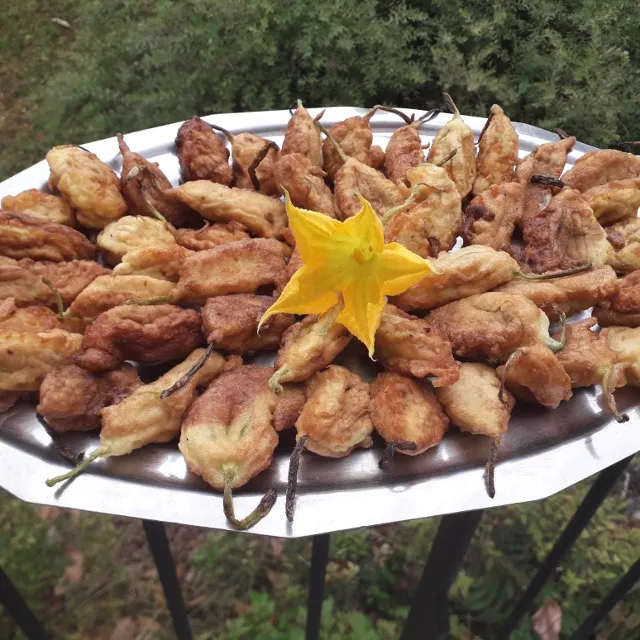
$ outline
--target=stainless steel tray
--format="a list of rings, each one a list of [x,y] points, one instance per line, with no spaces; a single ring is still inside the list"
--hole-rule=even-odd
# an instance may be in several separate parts
[[[283,511],[289,457],[294,441],[294,431],[284,432],[271,467],[234,495],[239,516],[251,510],[267,487],[274,486],[281,497],[269,515],[252,529],[250,533],[294,537],[526,501],[544,498],[640,450],[640,406],[635,389],[618,390],[618,404],[630,415],[630,422],[618,425],[605,410],[599,389],[578,390],[571,401],[552,411],[519,402],[499,451],[499,462],[496,472],[496,498],[486,496],[482,476],[489,445],[485,438],[463,434],[452,428],[438,447],[416,457],[397,455],[387,473],[377,469],[382,448],[379,440],[372,449],[356,451],[346,458],[332,461],[306,452],[301,462],[295,522],[289,526]],[[82,476],[58,489],[47,488],[44,481],[69,467],[57,454],[32,405],[21,405],[0,417],[0,485],[25,501],[134,517],[226,529],[221,497],[188,471],[176,445],[150,445],[127,456],[96,462]],[[130,148],[157,163],[175,185],[179,179],[179,167],[174,151],[174,140],[180,122],[126,135]],[[286,111],[210,115],[207,119],[235,133],[252,131],[280,143],[290,114]],[[45,186],[49,171],[44,160],[0,184],[0,197],[29,188]],[[543,142],[557,140],[555,134],[518,122],[521,157]],[[393,130],[402,124],[396,116],[380,112],[373,117],[374,142],[384,147]],[[120,160],[115,137],[85,145],[119,172]],[[63,442],[74,451],[92,450],[98,441],[96,433],[66,434]],[[322,122],[329,125],[366,110],[347,107],[328,108]],[[429,141],[451,116],[442,114],[422,127],[423,141]],[[356,347],[342,356],[350,364],[367,362],[365,354]],[[594,147],[578,143],[568,159],[569,164]],[[485,122],[485,118],[465,117],[477,137]]]

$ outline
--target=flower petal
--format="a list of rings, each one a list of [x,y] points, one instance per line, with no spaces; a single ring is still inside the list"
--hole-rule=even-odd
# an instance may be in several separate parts
[[[362,244],[367,244],[373,248],[376,253],[382,251],[384,246],[384,230],[381,222],[369,202],[363,197],[359,195],[362,206],[361,210],[354,216],[346,220],[342,223],[345,231]]]
[[[434,270],[430,262],[397,243],[385,244],[384,249],[378,258],[378,278],[382,284],[382,294],[387,295],[398,295],[419,282],[429,273]]]

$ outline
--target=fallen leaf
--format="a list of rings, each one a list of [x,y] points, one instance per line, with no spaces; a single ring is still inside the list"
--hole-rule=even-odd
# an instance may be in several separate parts
[[[72,29],[71,24],[67,21],[63,19],[55,17],[51,19],[51,22],[56,24],[66,29]]]
[[[562,611],[559,605],[554,599],[549,597],[544,602],[540,608],[536,611],[532,617],[533,625],[534,630],[541,640],[559,640],[559,636],[562,624]]]
[[[110,636],[111,640],[136,640],[138,630],[136,622],[130,617],[124,617],[119,620]]]

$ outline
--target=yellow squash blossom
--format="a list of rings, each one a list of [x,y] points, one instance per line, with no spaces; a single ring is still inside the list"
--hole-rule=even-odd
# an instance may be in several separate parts
[[[368,201],[360,196],[362,207],[358,214],[342,222],[320,213],[295,207],[285,191],[285,200],[289,221],[303,264],[295,273],[282,292],[278,300],[269,308],[260,321],[260,326],[272,315],[278,313],[307,314],[321,314],[337,304],[341,294],[344,307],[336,320],[367,346],[369,356],[373,355],[375,334],[388,295],[398,295],[424,278],[433,269],[430,263],[397,243],[385,244],[382,224]]]

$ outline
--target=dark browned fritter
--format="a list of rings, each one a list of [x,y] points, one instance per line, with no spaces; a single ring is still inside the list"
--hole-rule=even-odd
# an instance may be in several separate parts
[[[604,327],[614,325],[636,327],[640,327],[640,270],[636,270],[625,277],[611,282],[608,289],[608,295],[595,306],[593,313],[600,326]]]
[[[421,138],[419,132],[420,120],[413,123],[396,129],[391,136],[384,152],[384,172],[388,179],[394,182],[405,181],[408,170],[417,166],[425,161]]]

